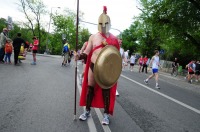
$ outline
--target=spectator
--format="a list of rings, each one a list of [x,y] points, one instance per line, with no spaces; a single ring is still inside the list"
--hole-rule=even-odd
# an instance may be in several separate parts
[[[145,72],[147,75],[147,63],[148,59],[146,55],[145,56],[143,59],[143,64],[142,71],[143,73],[145,68]]]
[[[32,61],[31,65],[36,65],[36,54],[38,49],[39,41],[35,35],[33,38],[33,46],[32,50],[33,58],[33,63]]]
[[[9,38],[7,38],[5,46],[5,63],[7,63],[11,64],[11,56],[13,47],[12,46],[12,40]],[[8,63],[7,61],[8,58]]]
[[[20,52],[21,44],[24,43],[25,44],[24,38],[23,40],[21,37],[21,33],[17,33],[17,37],[13,40],[14,54],[14,62],[17,67],[19,65],[18,61],[18,57]]]
[[[3,31],[0,35],[0,63],[4,63],[4,59],[3,61],[4,58],[5,52],[5,47],[7,36],[8,31],[7,28],[3,28]]]
[[[195,74],[196,76],[196,82],[200,81],[199,80],[200,72],[200,61],[197,61],[196,64]]]
[[[139,72],[140,74],[143,64],[143,56],[141,56],[138,61],[139,68]]]
[[[28,51],[29,47],[29,42],[27,40],[26,43],[24,45],[24,56],[25,58]]]
[[[32,51],[33,44],[31,42],[29,46],[29,51]]]
[[[176,57],[174,61],[172,64],[172,70],[171,74],[172,76],[175,71],[176,69],[177,71],[179,66],[178,59]]]

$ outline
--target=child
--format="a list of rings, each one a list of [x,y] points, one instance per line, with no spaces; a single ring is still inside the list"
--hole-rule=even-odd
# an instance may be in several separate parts
[[[11,64],[11,58],[10,60],[12,52],[13,49],[12,45],[12,41],[9,37],[6,41],[5,50],[5,63],[7,63]],[[7,61],[8,58],[8,63]]]

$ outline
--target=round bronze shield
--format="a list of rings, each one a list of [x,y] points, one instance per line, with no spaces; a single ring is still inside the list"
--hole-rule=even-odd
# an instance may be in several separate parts
[[[96,60],[94,67],[94,77],[97,84],[104,89],[108,89],[112,87],[117,81],[121,73],[122,67],[122,59],[120,53],[116,47],[109,45],[107,45],[101,50]]]

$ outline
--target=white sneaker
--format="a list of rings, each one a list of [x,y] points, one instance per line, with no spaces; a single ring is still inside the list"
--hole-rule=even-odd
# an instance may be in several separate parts
[[[110,121],[109,120],[109,115],[105,113],[104,112],[104,117],[102,121],[102,124],[105,125],[109,125]]]
[[[159,85],[155,85],[157,86],[154,88],[160,89]]]
[[[90,111],[85,111],[81,116],[80,114],[79,120],[84,121],[89,117],[91,116],[90,113]]]
[[[148,80],[147,82],[146,79],[144,80],[145,84],[148,84]]]

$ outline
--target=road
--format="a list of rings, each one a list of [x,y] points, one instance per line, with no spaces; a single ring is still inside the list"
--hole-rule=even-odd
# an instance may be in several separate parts
[[[38,61],[36,66],[30,65],[32,59],[31,55],[27,55],[27,59],[19,66],[0,64],[0,132],[96,132],[94,131],[101,132],[156,132],[196,132],[200,131],[200,89],[199,85],[189,84],[179,77],[172,77],[165,73],[160,73],[159,84],[161,88],[160,90],[154,88],[156,83],[153,79],[149,81],[149,85],[145,85],[143,81],[149,74],[139,73],[135,68],[133,72],[127,70],[122,72],[121,76],[118,82],[118,91],[120,95],[116,99],[114,116],[111,116],[111,122],[109,126],[102,126],[100,122],[102,118],[102,109],[92,109],[92,116],[87,122],[79,121],[78,119],[79,115],[83,112],[83,108],[78,105],[79,101],[79,92],[82,88],[78,84],[77,101],[77,107],[76,120],[74,120],[74,94],[75,74],[74,65],[65,67],[61,67],[62,57],[60,56],[49,56],[37,55]],[[82,72],[82,67],[81,63],[78,63],[78,74]]]

